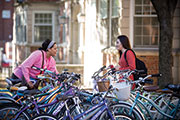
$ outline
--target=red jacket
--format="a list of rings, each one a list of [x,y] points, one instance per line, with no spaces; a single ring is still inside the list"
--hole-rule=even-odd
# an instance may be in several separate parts
[[[124,56],[125,52],[122,54],[120,59],[119,60],[120,69],[118,70],[124,70],[128,69],[132,70],[136,69],[136,65],[134,53],[133,52],[129,50],[130,51],[127,51],[126,55],[127,63]],[[131,74],[130,79],[134,80],[133,74],[132,76]],[[132,89],[134,89],[135,85],[133,85]]]

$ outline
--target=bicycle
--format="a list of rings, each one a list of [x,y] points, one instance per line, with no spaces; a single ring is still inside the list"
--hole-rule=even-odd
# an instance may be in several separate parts
[[[66,109],[65,114],[66,112],[65,116],[63,116],[62,120],[73,119],[75,120],[84,119],[96,120],[95,119],[105,120],[109,119],[114,120],[115,118],[117,119],[119,118],[124,119],[122,118],[132,120],[132,118],[131,117],[124,114],[112,113],[107,105],[107,100],[103,98],[103,100],[99,103],[91,107],[87,110],[77,115],[73,116],[71,115],[71,111],[68,106],[67,104],[67,100],[70,99],[74,98],[77,94],[75,95],[60,95],[56,96],[61,100],[64,101]],[[46,115],[38,115],[32,118],[33,119],[44,118],[45,116]],[[108,93],[111,88],[111,86],[108,90]],[[55,117],[53,117],[53,119],[58,119]],[[72,108],[70,109],[74,109],[76,108]],[[107,95],[106,93],[105,97]],[[46,114],[47,117],[48,115]]]
[[[34,92],[31,92],[33,90],[29,90],[27,93],[27,89],[26,91],[21,91],[21,93],[17,93],[20,95],[18,96],[24,96],[25,101],[24,102],[26,103],[19,105],[21,104],[16,104],[15,100],[12,99],[11,102],[12,100],[11,106],[6,105],[2,104],[2,108],[0,108],[1,113],[3,110],[4,112],[5,113],[6,113],[5,110],[9,110],[10,112],[10,109],[12,114],[13,112],[13,116],[15,112],[18,114],[15,115],[15,119],[18,119],[22,115],[23,117],[23,114],[26,119],[29,119],[29,116],[27,110],[30,108],[31,109],[35,107],[37,114],[41,114],[40,113],[41,108],[44,108],[49,106],[54,105],[59,102],[57,100],[55,101],[52,100],[56,97],[54,97],[57,93],[61,92],[61,89],[67,86],[63,86],[66,84],[61,84],[63,85],[56,90],[54,90],[50,92],[47,93],[49,94],[42,94],[34,96],[35,93],[36,95],[36,91],[34,89]],[[42,100],[38,100],[37,102],[37,98],[38,98],[45,95],[49,95],[47,97]],[[75,75],[72,76],[69,76],[69,79],[73,78],[73,80]],[[5,101],[3,102],[7,102],[7,98],[3,100]],[[62,81],[62,78],[60,81],[62,82],[64,79],[64,77]],[[65,89],[67,93],[68,91],[69,93],[69,91]],[[47,102],[48,102],[48,104],[43,104]],[[12,110],[16,109],[16,111],[15,111]],[[33,94],[28,93],[30,92]],[[52,108],[51,106],[49,109]],[[26,102],[30,101],[29,102],[29,103]],[[26,113],[25,116],[24,113],[25,113]],[[72,91],[71,89],[70,91]],[[9,116],[11,116],[10,114]],[[25,93],[27,94],[24,94]]]
[[[140,94],[142,93],[139,91],[132,92],[133,95],[135,95],[134,100],[135,101],[132,101],[131,111],[132,110],[133,110],[135,106],[139,108],[144,115],[145,116],[149,116],[145,119],[162,119],[160,118],[154,118],[153,114],[147,107],[147,103],[151,105],[155,109],[157,113],[162,115],[163,117],[161,118],[172,119],[179,119],[179,118],[178,114],[179,116],[180,106],[180,102],[179,93],[176,93],[177,90],[179,90],[179,87],[175,92],[174,89],[169,87],[173,92],[171,95],[170,99],[165,101],[166,102],[165,106],[170,112],[168,113],[162,110],[155,102],[148,98]],[[152,75],[148,75],[144,78],[140,78],[139,80],[133,81],[128,81],[131,83],[136,83],[136,84],[142,81],[144,81],[150,77],[159,77],[162,75],[158,74],[154,74]],[[172,105],[171,102],[172,104],[172,99],[173,97],[177,97],[178,99],[178,101],[176,105]],[[128,76],[133,73],[137,71],[132,71],[128,73]],[[172,107],[169,106],[174,106]],[[146,100],[146,104],[145,102]]]

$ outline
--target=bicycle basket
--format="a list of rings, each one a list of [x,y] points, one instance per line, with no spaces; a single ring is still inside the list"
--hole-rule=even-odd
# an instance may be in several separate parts
[[[123,82],[119,82],[121,83],[115,83],[113,84],[113,88],[115,88],[113,91],[113,92],[118,99],[121,100],[125,100],[129,99],[130,95],[131,85],[129,83]]]
[[[98,81],[97,83],[99,92],[103,92],[108,90],[110,82],[109,80],[105,80],[101,81]]]

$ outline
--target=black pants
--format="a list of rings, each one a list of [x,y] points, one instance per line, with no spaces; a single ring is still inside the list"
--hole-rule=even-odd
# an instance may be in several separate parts
[[[29,90],[30,89],[31,89],[25,79],[23,75],[22,80],[21,86],[22,85],[23,86],[27,86]],[[37,89],[39,85],[40,81],[41,80],[37,80],[36,84],[34,85],[34,89]],[[11,77],[13,79],[20,79],[13,73]]]
[[[24,77],[22,77],[21,87],[22,86],[27,86],[29,90],[29,88],[30,88],[26,81]],[[13,73],[12,72],[11,78],[14,79],[21,79],[19,78]]]
[[[12,72],[11,78],[14,79],[20,79],[13,73]]]

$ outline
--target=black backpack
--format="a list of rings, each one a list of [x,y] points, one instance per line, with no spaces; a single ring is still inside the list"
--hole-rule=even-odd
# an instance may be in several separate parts
[[[140,76],[141,77],[145,77],[147,74],[147,68],[144,62],[137,58],[135,52],[131,49],[127,49],[125,52],[124,56],[127,63],[128,65],[128,62],[126,56],[127,51],[130,50],[134,53],[136,62],[136,69],[138,70],[142,70],[145,72],[141,72],[137,74],[134,74],[134,80],[138,80]]]

